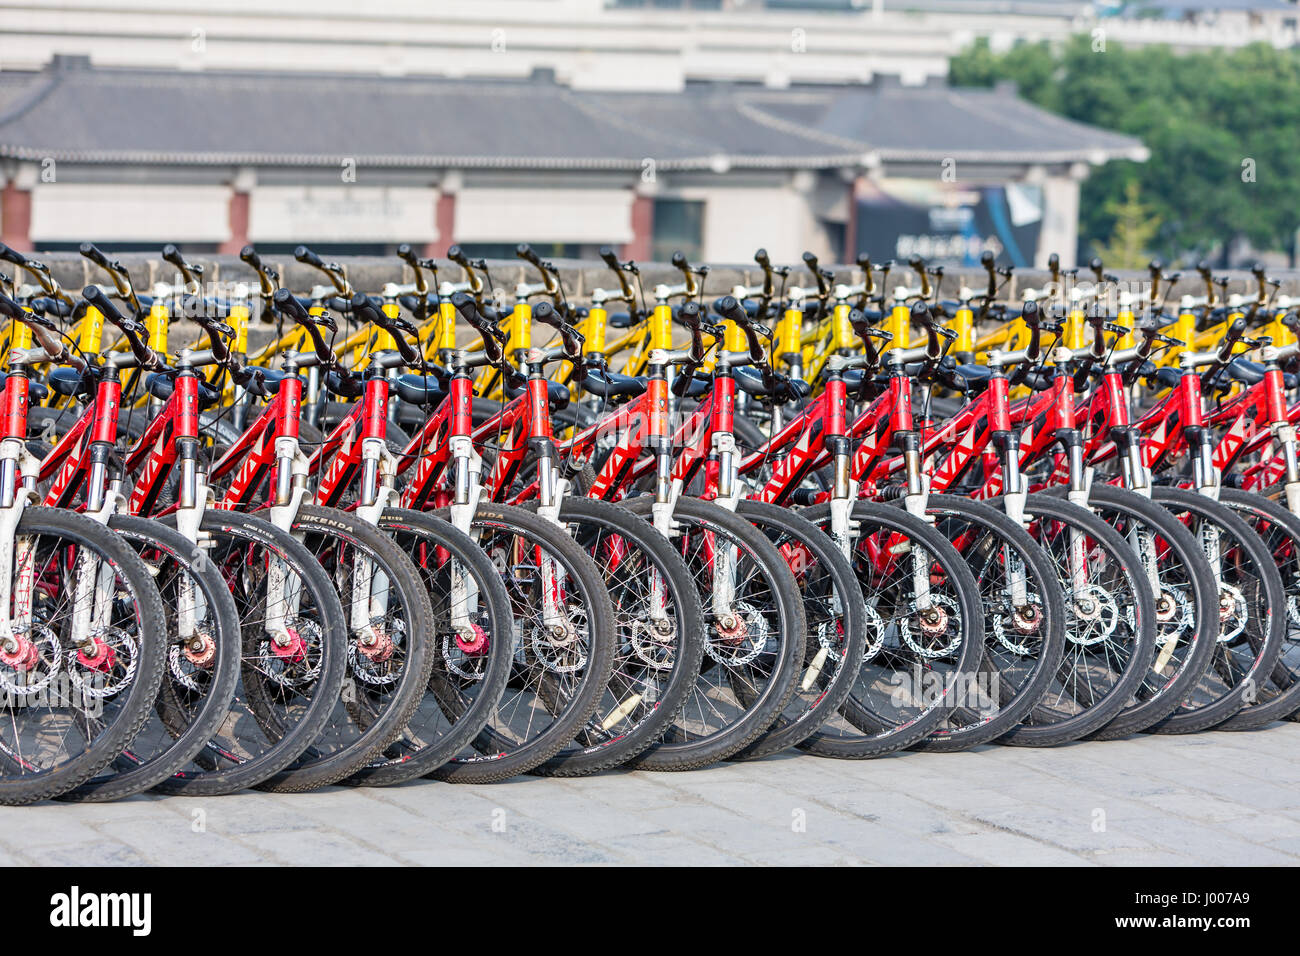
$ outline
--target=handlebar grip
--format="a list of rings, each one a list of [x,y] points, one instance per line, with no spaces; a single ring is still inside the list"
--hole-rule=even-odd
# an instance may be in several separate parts
[[[558,327],[561,323],[561,319],[558,313],[552,304],[547,301],[540,301],[532,308],[532,318],[535,320],[551,326]]]
[[[987,271],[992,271],[995,264],[996,258],[991,251],[986,250],[981,254],[980,261],[982,267]],[[1049,259],[1049,268],[1053,259],[1059,262],[1059,258],[1054,252]]]
[[[470,268],[470,263],[467,256],[458,244],[450,246],[447,252],[448,259],[468,271]]]
[[[515,253],[517,257],[526,261],[533,265],[541,271],[546,272],[541,259],[528,243],[521,243],[516,246]]]
[[[920,324],[928,330],[933,330],[934,326],[933,316],[927,304],[923,301],[917,301],[912,306],[910,310],[910,319]]]
[[[419,264],[419,257],[417,257],[413,249],[409,244],[403,243],[397,247],[396,253],[399,258],[406,262],[414,268],[417,268]]]
[[[80,254],[110,272],[114,271],[114,264],[108,258],[105,253],[96,247],[93,243],[87,242],[80,244],[79,249]]]
[[[357,293],[351,298],[350,303],[352,314],[360,321],[383,325],[385,317],[380,307],[370,297],[363,293]]]
[[[240,252],[239,258],[260,273],[264,271],[264,266],[260,257],[252,244],[243,247]]]
[[[599,256],[612,271],[620,272],[620,266],[619,261],[612,247],[608,246],[602,246],[599,250]]]
[[[0,292],[0,313],[12,319],[18,320],[22,318],[24,310],[17,302]]]
[[[679,308],[677,318],[690,329],[695,330],[699,328],[701,319],[702,311],[698,303],[694,302],[689,302],[682,304]]]
[[[471,324],[477,324],[480,319],[475,301],[471,296],[463,292],[456,292],[450,298],[450,302],[462,319]]]
[[[714,311],[723,318],[728,319],[743,327],[749,325],[749,318],[742,304],[734,296],[726,295],[716,300],[713,305]]]
[[[295,248],[293,255],[295,259],[299,262],[312,266],[325,272],[325,264],[317,254],[304,245],[300,245]]]
[[[1243,318],[1237,318],[1226,332],[1218,350],[1218,357],[1220,362],[1226,362],[1231,359],[1233,348],[1241,339],[1247,327],[1247,321]]]
[[[163,246],[161,255],[163,260],[172,264],[183,270],[187,268],[187,264],[184,259],[179,249],[176,245],[169,243]]]
[[[82,291],[82,298],[99,311],[104,319],[120,327],[126,320],[108,298],[100,287],[93,285],[88,285]]]
[[[771,264],[766,248],[760,248],[755,252],[754,261],[762,268],[766,271],[771,270]]]
[[[10,262],[21,267],[27,263],[27,257],[3,243],[0,243],[0,259]]]
[[[279,289],[274,294],[272,298],[273,307],[278,311],[285,314],[294,321],[307,324],[312,324],[312,317],[290,290],[286,289]]]

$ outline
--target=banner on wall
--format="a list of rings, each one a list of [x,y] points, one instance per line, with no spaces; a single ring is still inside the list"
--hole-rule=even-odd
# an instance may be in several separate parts
[[[888,178],[860,183],[857,193],[856,254],[868,254],[873,261],[905,260],[916,254],[931,263],[975,267],[984,251],[993,251],[999,264],[1025,268],[1033,263],[1043,219],[1043,194],[1040,186],[1020,183],[975,186],[924,179]]]

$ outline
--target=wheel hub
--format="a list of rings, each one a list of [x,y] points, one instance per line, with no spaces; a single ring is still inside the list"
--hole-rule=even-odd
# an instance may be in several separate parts
[[[39,661],[39,651],[35,644],[24,636],[18,635],[10,638],[0,649],[0,663],[17,671],[27,672],[33,669]]]
[[[92,638],[90,646],[93,652],[88,654],[85,647],[78,650],[76,656],[77,662],[87,669],[106,674],[116,666],[116,653],[108,644],[98,638]]]
[[[216,658],[216,642],[209,634],[198,634],[190,641],[184,645],[182,653],[186,660],[195,667],[204,668],[210,667]]]
[[[299,632],[295,629],[290,628],[285,631],[289,639],[282,643],[279,639],[269,642],[272,653],[280,659],[293,663],[300,663],[306,658],[306,649],[305,644]]]
[[[455,638],[455,642],[458,648],[463,654],[473,656],[481,656],[487,652],[489,641],[486,631],[480,626],[476,624],[472,624],[457,632]]]

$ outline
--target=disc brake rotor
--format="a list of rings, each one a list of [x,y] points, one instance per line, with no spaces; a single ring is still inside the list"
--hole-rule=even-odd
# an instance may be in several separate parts
[[[1121,619],[1118,603],[1110,591],[1093,583],[1075,591],[1067,605],[1067,639],[1077,646],[1091,646],[1106,640],[1113,635]],[[1079,625],[1085,625],[1088,629],[1082,630]]]
[[[320,647],[322,631],[319,625],[310,620],[299,618],[288,624],[288,628],[300,637],[304,651],[303,659],[297,662],[276,654],[269,638],[262,640],[258,646],[257,670],[272,682],[286,688],[304,686],[315,680],[321,671],[322,660],[319,654],[313,654],[313,649]]]
[[[402,659],[394,659],[391,652],[382,659],[373,659],[365,653],[358,640],[354,639],[348,643],[347,657],[350,670],[362,682],[371,686],[392,686],[402,675]],[[394,652],[404,646],[406,621],[399,617],[378,617],[370,620],[370,627],[383,634],[386,641],[390,642]]]
[[[728,639],[720,636],[715,623],[712,629],[714,633],[705,646],[706,654],[715,661],[726,666],[739,666],[753,662],[766,648],[771,629],[765,617],[753,606],[744,602],[734,602],[733,613],[739,617],[739,627],[732,630],[739,633],[739,638]]]
[[[1220,614],[1221,632],[1217,642],[1222,643],[1230,642],[1243,632],[1249,619],[1249,608],[1246,600],[1240,589],[1233,585],[1222,582],[1219,586],[1220,598]]]
[[[1004,596],[1000,605],[990,613],[991,625],[995,639],[1010,652],[1018,656],[1030,656],[1035,653],[1035,648],[1027,642],[1017,641],[1017,637],[1035,637],[1041,628],[1042,604],[1040,596],[1031,592],[1026,595],[1026,606],[1036,610],[1039,619],[1032,630],[1022,634],[1020,630],[1013,625],[1008,631],[1008,621],[1014,618],[1019,612],[1008,597]]]
[[[586,648],[587,626],[587,617],[585,609],[574,609],[567,612],[565,625],[568,635],[563,643],[558,644],[548,625],[537,623],[530,629],[529,646],[533,656],[545,669],[553,673],[573,673],[585,667],[588,659]],[[520,657],[524,652],[522,646],[516,656]]]
[[[79,657],[82,653],[76,646],[65,650],[65,662],[71,681],[84,698],[105,698],[116,694],[129,686],[135,675],[139,662],[139,644],[134,636],[119,628],[110,627],[95,635],[97,645],[112,655],[112,665],[104,669],[97,669],[94,664],[88,665]]]
[[[915,600],[910,603],[908,615],[900,621],[900,634],[904,643],[917,654],[928,659],[936,659],[949,656],[954,653],[961,641],[960,616],[956,602],[946,595],[931,595],[932,604],[941,609],[944,618],[942,631],[931,632],[923,627],[918,618],[922,612]],[[913,632],[914,628],[926,637],[952,634],[947,641],[937,648],[930,648],[919,643]]]
[[[63,656],[62,647],[54,631],[43,625],[38,625],[26,636],[39,654],[29,667],[23,668],[8,666],[0,666],[0,690],[15,698],[35,695],[45,690],[59,673]]]
[[[667,632],[661,633],[651,623],[643,621],[630,621],[628,627],[628,641],[634,654],[641,663],[654,670],[663,671],[671,670],[675,661],[675,649],[676,628],[670,624]]]

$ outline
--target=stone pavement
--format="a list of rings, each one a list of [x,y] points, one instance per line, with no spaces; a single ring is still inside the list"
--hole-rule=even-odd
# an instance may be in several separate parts
[[[1038,750],[994,746],[956,755],[905,754],[863,763],[790,755],[682,774],[616,773],[579,780],[518,779],[493,786],[455,786],[425,781],[387,789],[339,788],[299,795],[246,794],[207,799],[143,796],[110,805],[46,805],[0,809],[0,864],[134,865],[139,864],[711,864],[744,863],[831,864],[1297,864],[1300,849],[1300,725],[1287,723],[1251,733],[1139,738]]]

